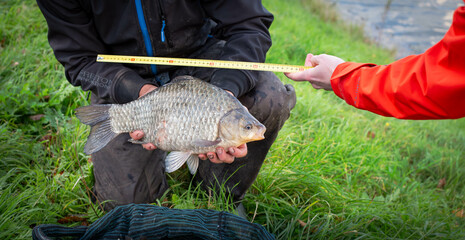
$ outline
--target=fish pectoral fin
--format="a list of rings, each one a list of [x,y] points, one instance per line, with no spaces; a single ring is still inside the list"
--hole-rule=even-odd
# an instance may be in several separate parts
[[[208,147],[216,145],[220,143],[222,139],[218,138],[214,141],[207,140],[203,139],[199,139],[192,142],[198,147]]]
[[[192,154],[191,154],[187,160],[187,164],[190,172],[193,176],[195,174],[198,168],[200,159],[199,161],[198,155]]]
[[[174,172],[175,171],[181,167],[190,157],[192,154],[189,152],[185,152],[176,151],[169,153],[165,160],[165,171],[168,173]]]

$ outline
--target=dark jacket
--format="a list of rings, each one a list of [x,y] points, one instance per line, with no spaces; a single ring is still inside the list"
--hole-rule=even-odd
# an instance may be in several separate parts
[[[274,17],[261,4],[259,0],[113,0],[36,0],[49,26],[48,39],[57,59],[65,67],[66,77],[74,86],[81,86],[83,90],[90,90],[100,98],[109,102],[122,103],[137,99],[141,86],[152,82],[156,74],[166,71],[166,67],[159,66],[109,63],[95,62],[97,54],[113,54],[122,55],[187,57],[206,43],[209,36],[227,41],[220,60],[264,62],[268,49],[272,45],[268,29]],[[211,83],[230,91],[238,97],[252,89],[258,76],[258,72],[222,69],[215,72],[211,79]]]

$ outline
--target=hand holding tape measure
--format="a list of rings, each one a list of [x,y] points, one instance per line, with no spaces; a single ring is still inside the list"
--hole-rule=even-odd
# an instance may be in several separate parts
[[[181,58],[159,57],[134,56],[116,55],[111,55],[99,54],[97,57],[97,62],[131,63],[138,64],[148,64],[167,65],[178,66],[201,67],[233,69],[267,71],[276,72],[287,72],[287,73],[303,71],[313,67],[307,66],[288,65],[280,64],[261,63],[251,62],[232,61],[197,59]]]

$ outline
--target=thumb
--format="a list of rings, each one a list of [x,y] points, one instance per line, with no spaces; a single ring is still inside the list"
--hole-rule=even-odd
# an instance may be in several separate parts
[[[295,81],[304,81],[308,80],[306,77],[306,76],[311,74],[311,69],[306,69],[308,70],[298,72],[288,73],[284,73],[285,76]],[[305,60],[305,66],[314,66],[311,61],[311,60],[314,56],[313,54],[309,53],[308,53]]]
[[[314,70],[315,69],[311,68],[303,71],[290,73],[284,73],[287,77],[295,81],[308,81]]]

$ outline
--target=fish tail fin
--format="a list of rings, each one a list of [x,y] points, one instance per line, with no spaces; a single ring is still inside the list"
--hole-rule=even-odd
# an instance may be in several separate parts
[[[173,172],[180,168],[186,161],[187,163],[191,174],[195,174],[197,170],[199,164],[199,160],[197,155],[189,153],[190,152],[183,152],[175,151],[173,152],[172,152],[166,157],[165,162],[165,171],[169,173]]]
[[[114,138],[119,134],[114,132],[113,132],[111,127],[109,111],[111,105],[94,105],[84,106],[76,109],[76,115],[79,120],[84,124],[89,125],[92,127],[84,149],[84,152],[89,155],[93,153],[98,151],[104,147]]]
[[[100,122],[107,120],[110,118],[109,114],[109,110],[111,106],[110,104],[96,104],[98,105],[93,105],[83,106],[76,109],[76,114],[77,118],[81,121],[81,123],[88,125],[93,126]]]

